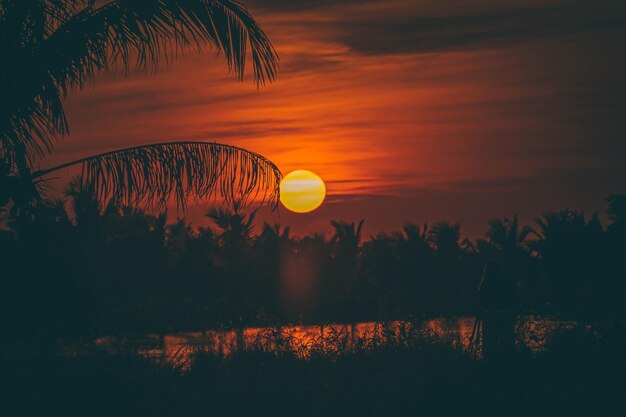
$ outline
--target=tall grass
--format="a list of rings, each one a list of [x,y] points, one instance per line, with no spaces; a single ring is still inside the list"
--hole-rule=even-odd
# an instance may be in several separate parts
[[[304,347],[289,332],[276,328],[259,333],[256,341],[227,355],[214,350],[198,349],[192,356],[178,352],[168,357],[148,358],[121,352],[110,353],[97,348],[74,355],[45,355],[3,350],[0,366],[0,391],[3,397],[3,415],[160,416],[339,416],[470,415],[493,416],[621,416],[626,403],[626,367],[623,347],[595,335],[581,328],[556,333],[544,353],[537,355],[519,351],[502,362],[486,362],[465,351],[452,341],[406,328],[404,332],[386,331],[380,324],[378,330],[357,338],[328,326]]]

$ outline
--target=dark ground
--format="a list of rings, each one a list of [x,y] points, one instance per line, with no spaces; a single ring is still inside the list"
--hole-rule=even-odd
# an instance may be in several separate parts
[[[124,416],[293,416],[401,416],[405,415],[450,416],[622,416],[626,405],[626,357],[618,339],[591,335],[580,329],[558,333],[543,353],[535,355],[520,350],[510,357],[481,360],[443,341],[424,336],[375,342],[365,340],[353,348],[325,349],[323,343],[306,359],[298,358],[289,348],[267,353],[253,348],[224,358],[201,352],[189,363],[157,361],[126,354],[111,354],[95,351],[73,357],[29,353],[5,347],[0,366],[0,387],[3,415]]]

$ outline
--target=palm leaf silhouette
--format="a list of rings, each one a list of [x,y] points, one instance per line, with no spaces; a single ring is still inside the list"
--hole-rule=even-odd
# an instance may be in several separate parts
[[[193,50],[201,51],[208,46],[224,55],[229,69],[242,79],[248,52],[251,57],[255,81],[259,84],[274,80],[278,65],[278,57],[270,41],[243,5],[236,1],[226,0],[118,0],[95,4],[94,0],[0,0],[0,36],[3,46],[0,52],[0,122],[0,155],[19,171],[20,159],[25,159],[30,163],[50,152],[57,137],[66,135],[69,131],[62,101],[73,89],[79,89],[98,72],[120,67],[125,71],[155,72],[160,65],[171,61],[181,53]]]
[[[122,204],[161,207],[172,199],[184,209],[186,197],[197,200],[220,199],[227,203],[271,200],[276,208],[280,173],[270,161],[256,154],[231,146],[200,142],[163,143],[129,148],[97,155],[31,174],[33,163],[51,151],[56,139],[70,133],[62,102],[71,92],[84,87],[98,72],[122,69],[125,75],[132,71],[150,73],[184,53],[210,47],[225,57],[229,69],[242,79],[248,54],[252,60],[254,79],[258,85],[274,80],[278,66],[278,57],[270,41],[243,5],[231,0],[34,0],[0,0],[0,92],[0,176],[0,205],[13,199],[16,209],[39,199],[44,174],[69,166],[82,165],[81,182],[85,189],[93,189],[99,202],[113,201]]]
[[[220,200],[227,204],[241,206],[257,201],[271,202],[276,209],[279,193],[280,171],[271,161],[260,155],[237,147],[211,142],[168,142],[127,148],[92,156],[48,169],[34,172],[33,177],[38,178],[55,171],[77,165],[82,167],[81,180],[85,188],[91,189],[99,202],[113,201],[123,205],[162,208],[173,199],[178,207],[185,208],[187,199],[198,201]]]

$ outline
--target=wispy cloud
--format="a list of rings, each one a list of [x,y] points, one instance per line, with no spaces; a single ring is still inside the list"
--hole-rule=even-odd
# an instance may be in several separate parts
[[[276,83],[258,90],[252,83],[239,83],[227,74],[220,57],[192,55],[179,60],[153,77],[98,77],[94,88],[73,96],[68,103],[72,135],[45,164],[116,147],[169,140],[200,139],[217,140],[242,146],[269,156],[284,171],[300,168],[312,169],[327,180],[331,204],[310,218],[344,216],[352,210],[366,210],[381,228],[386,224],[381,213],[399,210],[408,218],[411,203],[423,207],[423,199],[432,198],[432,204],[451,204],[462,189],[473,190],[478,202],[489,191],[489,201],[498,208],[508,207],[507,198],[523,184],[532,184],[536,211],[542,211],[556,194],[569,203],[577,201],[574,186],[582,177],[571,172],[609,170],[612,178],[626,178],[623,160],[626,130],[626,54],[626,3],[612,0],[586,1],[479,0],[475,2],[444,0],[291,1],[253,0],[249,7],[269,34],[281,56],[281,71]],[[602,204],[599,194],[621,183],[593,174],[597,192],[586,192]],[[458,209],[477,207],[466,193]],[[282,218],[304,223],[304,218],[286,215]],[[590,204],[588,199],[579,194],[580,205]],[[375,201],[368,210],[362,199]],[[424,214],[416,207],[414,214],[418,220]]]

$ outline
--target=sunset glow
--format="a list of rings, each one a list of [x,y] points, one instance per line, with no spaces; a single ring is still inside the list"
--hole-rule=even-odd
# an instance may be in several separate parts
[[[19,410],[23,416],[95,414],[109,416],[191,417],[287,414],[379,417],[478,414],[482,417],[579,415],[615,417],[623,414],[626,390],[626,149],[626,0],[0,0],[0,264],[4,273],[0,283],[0,361],[3,410]]]
[[[399,229],[403,223],[450,219],[461,223],[465,232],[479,237],[485,222],[504,213],[516,213],[529,222],[539,212],[566,204],[592,211],[600,209],[607,194],[624,186],[624,90],[623,75],[625,38],[610,31],[618,14],[610,5],[595,8],[592,2],[548,1],[543,4],[521,0],[505,2],[480,1],[468,6],[462,2],[367,1],[359,2],[281,2],[257,0],[245,3],[270,36],[280,56],[280,69],[276,82],[258,89],[252,82],[239,82],[213,54],[182,56],[153,77],[98,74],[94,86],[69,97],[67,111],[72,127],[71,136],[61,141],[41,167],[132,144],[182,140],[216,141],[249,149],[270,158],[285,174],[304,166],[320,175],[329,187],[326,203],[311,216],[301,216],[288,212],[279,220],[298,234],[330,230],[330,219],[364,217],[366,234]],[[204,206],[192,218],[197,225],[206,222],[202,215]],[[481,26],[480,36],[472,31]]]

